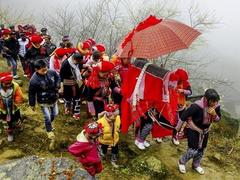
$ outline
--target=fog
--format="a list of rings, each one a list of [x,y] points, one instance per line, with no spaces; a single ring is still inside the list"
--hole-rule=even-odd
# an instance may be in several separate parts
[[[240,48],[239,44],[240,40],[240,20],[239,22],[240,13],[239,9],[240,5],[240,1],[234,0],[175,0],[174,2],[181,8],[182,14],[187,16],[187,9],[191,3],[198,3],[200,10],[205,11],[213,12],[216,17],[220,19],[221,23],[214,29],[209,32],[202,34],[202,35],[207,42],[207,45],[196,52],[195,51],[196,55],[206,55],[209,59],[213,59],[216,61],[208,67],[208,71],[213,75],[219,76],[220,75],[224,78],[226,78],[234,82],[233,87],[235,89],[229,88],[224,98],[225,104],[226,109],[232,112],[234,116],[240,117],[240,79],[239,81],[240,73]],[[0,0],[0,4],[1,8],[6,7],[11,7],[16,9],[23,10],[27,13],[31,13],[36,17],[40,16],[44,11],[50,11],[55,8],[59,6],[63,6],[70,3],[69,8],[79,5],[85,1],[81,0],[12,0]],[[132,1],[132,2],[137,4],[138,0]],[[232,103],[234,105],[232,108]],[[94,4],[94,0],[92,1]]]

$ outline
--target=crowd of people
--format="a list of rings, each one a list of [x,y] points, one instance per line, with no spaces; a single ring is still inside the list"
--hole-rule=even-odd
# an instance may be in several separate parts
[[[23,103],[23,96],[20,86],[13,80],[20,78],[18,74],[18,60],[20,60],[23,72],[25,77],[29,78],[28,101],[31,108],[35,112],[36,102],[40,106],[44,119],[47,136],[49,140],[49,150],[54,150],[55,142],[55,136],[52,124],[59,112],[58,103],[64,103],[64,115],[71,116],[76,120],[81,120],[81,107],[86,101],[87,112],[92,121],[85,124],[82,131],[77,137],[77,141],[70,146],[68,150],[72,154],[77,157],[89,174],[89,178],[94,179],[96,174],[101,172],[103,168],[102,161],[106,156],[108,149],[111,148],[111,164],[117,168],[118,153],[119,135],[121,131],[121,111],[124,106],[121,106],[122,96],[122,86],[132,65],[131,58],[120,58],[115,55],[109,58],[107,54],[105,45],[101,43],[97,43],[94,39],[90,38],[74,46],[69,36],[63,36],[60,44],[56,45],[51,42],[51,37],[48,33],[47,28],[42,28],[39,33],[34,26],[28,25],[15,27],[11,25],[8,29],[1,25],[0,38],[0,52],[11,70],[11,72],[0,72],[0,118],[7,133],[7,140],[11,143],[14,139],[14,129],[21,129],[22,120],[19,106]],[[174,94],[171,98],[174,105],[174,115],[175,119],[172,130],[156,123],[165,117],[161,113],[153,110],[144,112],[137,122],[135,128],[135,144],[139,149],[144,150],[151,145],[147,138],[150,133],[157,142],[161,143],[163,137],[171,136],[174,144],[179,145],[179,140],[186,135],[188,142],[188,148],[186,152],[180,159],[178,163],[180,173],[186,173],[186,163],[193,158],[193,167],[199,174],[204,174],[204,171],[200,164],[207,144],[209,128],[212,122],[216,122],[220,120],[221,116],[219,102],[219,96],[216,90],[212,89],[207,89],[201,100],[188,105],[186,99],[192,92],[188,74],[186,70],[182,68],[178,68],[174,73],[173,79],[176,84],[169,85]]]

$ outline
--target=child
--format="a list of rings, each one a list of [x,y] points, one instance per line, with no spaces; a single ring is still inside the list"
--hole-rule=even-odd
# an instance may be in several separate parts
[[[14,137],[13,136],[13,132],[14,128],[21,124],[20,118],[20,111],[19,107],[23,102],[23,95],[21,89],[18,84],[12,81],[13,79],[13,75],[9,72],[4,72],[0,73],[0,119],[3,123],[4,129],[6,129],[8,136],[7,138],[8,142],[12,142]]]
[[[112,165],[117,168],[119,166],[116,164],[118,152],[119,131],[120,127],[120,119],[118,105],[116,104],[107,104],[109,105],[105,105],[105,112],[104,116],[97,121],[98,123],[102,125],[103,131],[103,135],[99,137],[99,141],[101,145],[101,151],[103,158],[106,155],[108,147],[111,146],[112,155],[111,160]]]
[[[77,141],[68,148],[68,151],[73,155],[77,157],[79,161],[83,166],[85,170],[89,173],[89,175],[88,179],[90,179],[94,180],[96,174],[101,172],[103,168],[100,156],[98,149],[98,143],[97,139],[101,134],[102,132],[101,127],[97,122],[93,122],[86,125],[85,125],[84,129],[77,137]]]
[[[42,59],[35,61],[35,68],[36,72],[35,72],[30,80],[29,87],[29,104],[32,108],[33,112],[35,110],[36,98],[37,96],[37,102],[39,103],[44,116],[47,135],[50,140],[49,150],[53,150],[54,149],[55,137],[53,130],[52,123],[54,119],[58,113],[58,107],[57,103],[58,97],[58,90],[60,86],[60,78],[56,71],[52,70],[48,70],[46,62]]]

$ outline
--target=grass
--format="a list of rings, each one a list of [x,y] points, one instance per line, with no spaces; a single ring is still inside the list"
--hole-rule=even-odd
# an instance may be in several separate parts
[[[72,159],[76,159],[67,152],[67,147],[76,140],[77,134],[81,132],[83,124],[88,120],[86,112],[86,106],[82,104],[81,113],[81,120],[77,121],[70,116],[63,115],[63,105],[59,104],[60,113],[55,120],[53,125],[55,129],[56,141],[56,149],[50,152],[48,149],[49,142],[46,135],[43,117],[39,107],[33,112],[28,105],[27,97],[28,79],[23,77],[22,71],[20,69],[19,74],[23,83],[22,89],[24,94],[25,100],[24,104],[20,107],[24,118],[24,125],[25,127],[23,132],[18,132],[13,143],[7,143],[6,141],[1,145],[0,152],[0,162],[4,162],[9,159],[15,158],[19,158],[23,156],[36,155],[42,157],[67,157]],[[152,145],[148,151],[142,151],[138,150],[133,143],[134,141],[134,136],[131,130],[128,135],[121,135],[120,140],[120,156],[119,163],[122,166],[118,169],[114,169],[110,164],[109,160],[104,161],[104,172],[100,175],[101,179],[114,179],[118,178],[123,179],[147,179],[151,178],[148,172],[144,171],[140,172],[135,171],[134,169],[142,168],[140,162],[139,167],[131,164],[134,161],[138,158],[147,157],[155,157],[166,163],[165,155],[174,162],[167,163],[167,168],[174,172],[169,174],[167,178],[172,179],[176,179],[178,172],[175,166],[179,156],[183,153],[186,144],[184,142],[178,149],[170,144],[172,143],[165,143],[162,145],[157,144],[152,141]],[[239,139],[235,138],[239,125],[239,121],[230,117],[228,113],[223,113],[223,118],[221,122],[214,124],[211,132],[210,141],[207,153],[209,157],[216,152],[221,154],[224,159],[219,162],[226,165],[232,164],[240,169],[240,143]],[[0,58],[0,72],[8,69],[5,62]],[[6,152],[12,153],[12,150],[19,152],[19,154],[14,154],[13,157],[9,156]],[[6,134],[2,134],[1,138],[6,138]],[[212,162],[215,158],[209,158]]]

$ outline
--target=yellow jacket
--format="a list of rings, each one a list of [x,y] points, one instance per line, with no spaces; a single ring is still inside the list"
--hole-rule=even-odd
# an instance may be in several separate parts
[[[99,142],[102,144],[107,145],[114,146],[118,143],[119,139],[120,120],[120,116],[118,115],[113,123],[114,123],[114,125],[112,128],[111,126],[108,121],[107,122],[106,116],[104,116],[97,121],[97,122],[102,124],[103,131],[103,135],[99,137]],[[112,129],[114,129],[114,133],[112,133]]]

